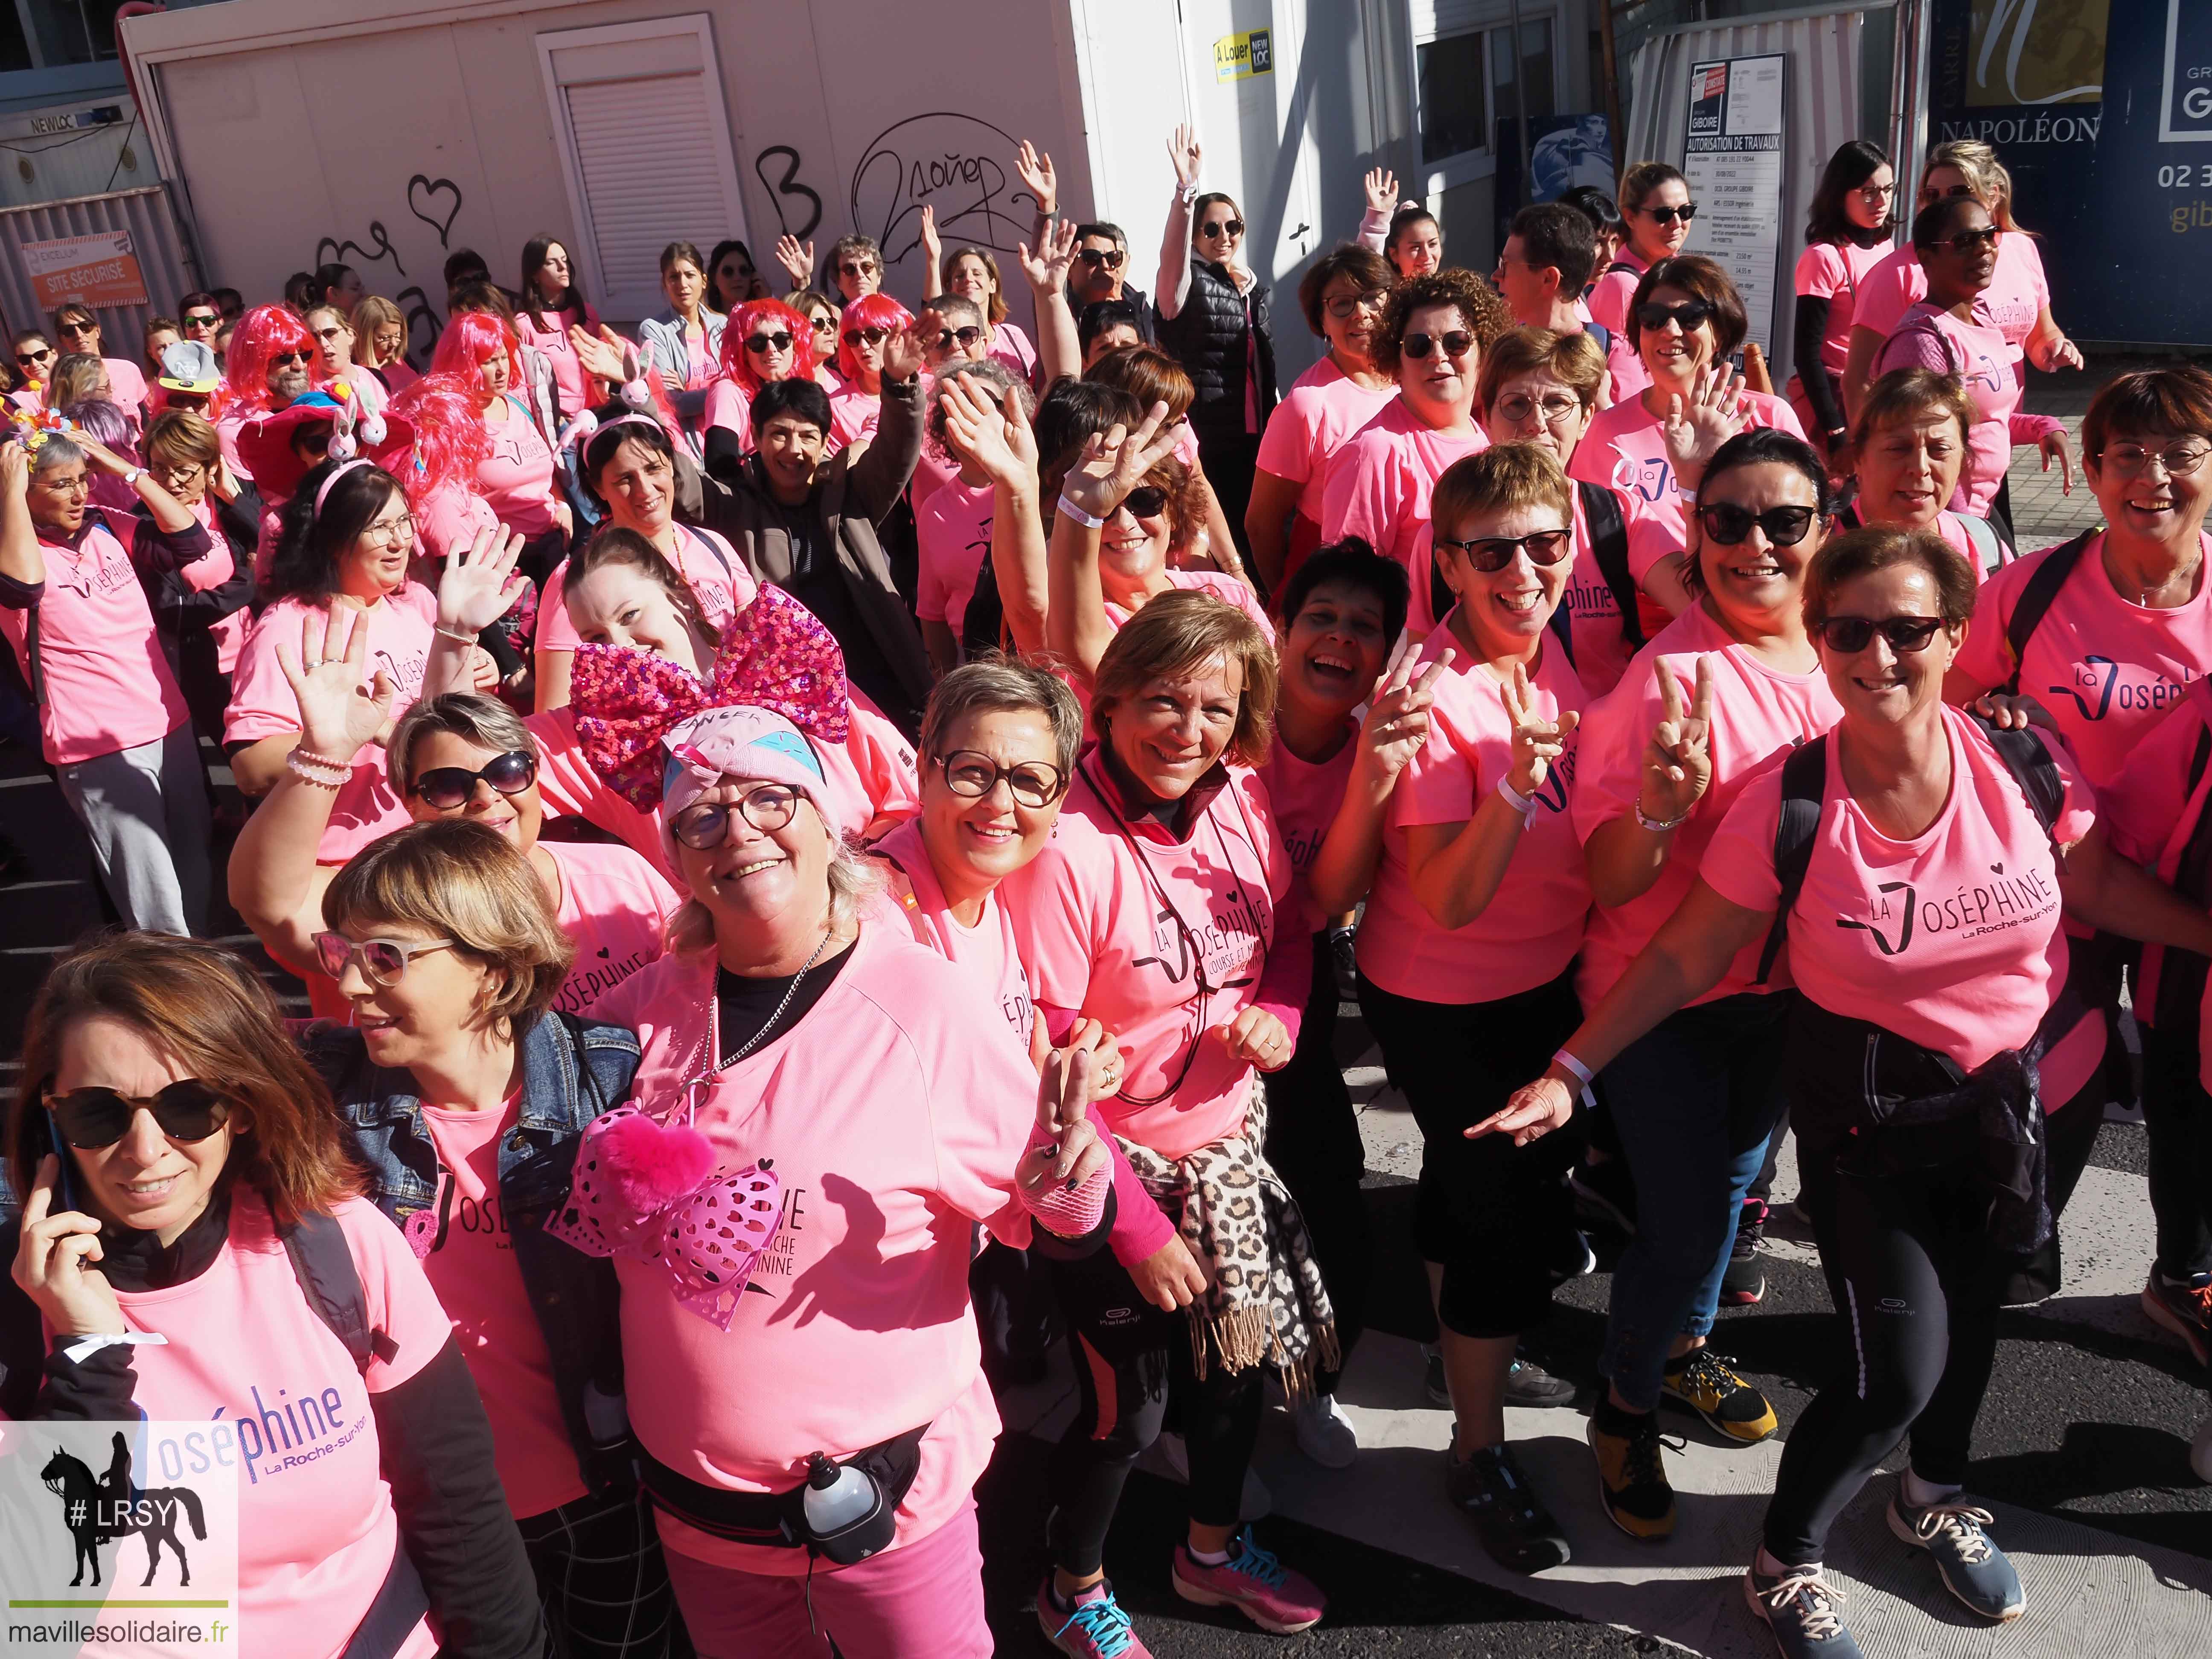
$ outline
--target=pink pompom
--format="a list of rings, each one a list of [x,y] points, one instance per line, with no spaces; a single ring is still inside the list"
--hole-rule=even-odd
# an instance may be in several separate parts
[[[640,1113],[605,1123],[594,1148],[604,1178],[611,1183],[621,1207],[638,1216],[657,1211],[698,1187],[712,1172],[716,1155],[706,1136],[688,1125],[663,1125]]]

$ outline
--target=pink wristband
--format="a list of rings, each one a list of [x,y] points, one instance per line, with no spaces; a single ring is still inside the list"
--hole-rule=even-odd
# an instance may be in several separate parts
[[[1103,1217],[1106,1194],[1113,1184],[1111,1163],[1103,1164],[1079,1186],[1071,1191],[1065,1182],[1054,1182],[1033,1197],[1025,1196],[1024,1202],[1034,1218],[1051,1232],[1064,1238],[1081,1238],[1096,1231]]]

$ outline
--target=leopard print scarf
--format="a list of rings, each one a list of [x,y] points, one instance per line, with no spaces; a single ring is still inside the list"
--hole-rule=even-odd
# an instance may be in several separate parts
[[[1175,1160],[1127,1140],[1120,1141],[1135,1174],[1169,1214],[1181,1213],[1178,1233],[1209,1279],[1207,1290],[1188,1308],[1194,1375],[1202,1379],[1213,1363],[1233,1373],[1265,1364],[1278,1369],[1292,1401],[1311,1397],[1316,1370],[1334,1370],[1342,1364],[1331,1306],[1299,1208],[1264,1156],[1265,1096],[1255,1083],[1244,1130]]]

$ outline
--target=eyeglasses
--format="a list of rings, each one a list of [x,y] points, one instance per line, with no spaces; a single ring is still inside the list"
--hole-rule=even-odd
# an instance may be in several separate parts
[[[153,463],[148,469],[164,487],[173,491],[190,483],[195,477],[204,474],[208,470],[204,464],[194,461],[178,461],[170,463]]]
[[[536,781],[538,764],[536,757],[526,750],[510,750],[497,756],[477,771],[458,766],[429,769],[413,780],[409,791],[433,808],[443,811],[461,808],[473,797],[478,781],[487,783],[501,796],[511,797],[526,791]]]
[[[373,545],[395,546],[409,544],[414,540],[416,528],[410,514],[403,514],[398,518],[373,523],[362,532],[360,539]]]
[[[1826,618],[1817,627],[1821,639],[1830,650],[1844,655],[1854,655],[1866,649],[1875,635],[1879,634],[1898,654],[1912,654],[1924,650],[1944,623],[1942,618],[1901,616],[1881,619],[1842,616]]]
[[[413,942],[380,939],[355,942],[338,933],[326,931],[315,935],[313,941],[319,967],[332,980],[341,980],[349,964],[358,960],[365,978],[374,984],[386,988],[400,979],[416,956],[454,947],[458,941],[447,939]]]
[[[1152,486],[1141,486],[1131,490],[1119,504],[1119,510],[1126,510],[1134,518],[1151,518],[1159,516],[1167,501],[1167,491],[1163,488]]]
[[[220,315],[209,313],[191,313],[185,316],[182,320],[185,328],[215,328],[220,326],[221,319]]]
[[[1713,306],[1701,298],[1670,307],[1656,301],[1647,301],[1635,307],[1635,318],[1641,330],[1656,331],[1663,329],[1670,320],[1686,335],[1712,320],[1716,313]]]
[[[1445,356],[1454,359],[1463,358],[1475,343],[1472,333],[1455,330],[1437,337],[1424,332],[1414,332],[1405,337],[1401,348],[1403,356],[1415,361],[1426,360],[1433,349],[1440,346]]]
[[[871,345],[878,344],[887,337],[888,331],[883,328],[871,326],[845,330],[842,335],[843,341],[847,345],[858,346],[865,343]]]
[[[1977,229],[1970,228],[1955,233],[1942,240],[1939,245],[1954,253],[1964,256],[1971,255],[1984,247],[1994,247],[2000,234],[1999,228],[1993,224]]]
[[[57,325],[58,332],[64,335],[79,336],[99,333],[100,326],[95,321],[85,320],[62,322]]]
[[[41,350],[19,354],[15,357],[18,366],[31,367],[44,363],[54,356],[51,347]]]
[[[2212,453],[2212,446],[2183,441],[2173,443],[2160,450],[2151,450],[2139,443],[2119,443],[2108,446],[2097,459],[2101,465],[2124,477],[2136,477],[2146,471],[2153,460],[2160,464],[2170,477],[2179,478],[2194,474]]]
[[[1086,265],[1117,270],[1125,261],[1126,256],[1123,251],[1117,249],[1096,249],[1087,248],[1080,251],[1077,257]]]
[[[1686,203],[1677,207],[1668,206],[1650,207],[1636,210],[1649,215],[1657,225],[1665,226],[1672,224],[1678,217],[1686,224],[1692,221],[1698,212],[1695,203]]]
[[[1973,187],[1969,183],[1960,182],[1940,192],[1924,184],[1917,198],[1919,205],[1924,207],[1938,201],[1973,195]]]
[[[878,268],[873,261],[863,261],[842,263],[837,268],[838,275],[858,277],[872,274]]]
[[[957,342],[963,349],[974,345],[981,338],[982,331],[979,326],[967,325],[956,330],[950,328],[943,329],[938,335],[936,343],[939,349],[948,349]]]
[[[677,841],[693,850],[709,851],[721,847],[729,836],[732,817],[741,816],[747,823],[766,834],[787,827],[793,817],[800,792],[787,785],[769,784],[753,788],[732,803],[709,803],[689,808],[674,820],[672,827]]]
[[[744,340],[744,347],[750,352],[762,356],[789,350],[793,343],[793,336],[787,331],[751,334]]]
[[[1352,295],[1340,295],[1331,297],[1325,303],[1328,316],[1340,320],[1348,319],[1359,311],[1379,311],[1388,301],[1388,289],[1372,289]]]
[[[1895,185],[1864,185],[1858,188],[1856,193],[1861,200],[1871,204],[1877,204],[1888,200],[1895,194]]]
[[[270,367],[280,367],[287,365],[305,366],[312,360],[312,352],[298,350],[273,354],[269,360]]]
[[[1794,546],[1803,540],[1818,514],[1816,508],[1800,506],[1775,507],[1756,514],[1734,503],[1714,503],[1699,508],[1699,516],[1705,535],[1716,544],[1732,547],[1744,542],[1754,525],[1761,530],[1769,544],[1776,547]]]
[[[326,343],[334,340],[347,331],[336,325],[326,328],[312,331],[315,338]]]
[[[1547,568],[1559,563],[1571,551],[1571,531],[1562,528],[1539,532],[1521,538],[1488,537],[1462,540],[1433,537],[1434,548],[1459,550],[1478,573],[1492,574],[1504,569],[1524,548],[1532,564]]]
[[[1243,234],[1245,228],[1243,221],[1234,218],[1224,221],[1212,222],[1201,225],[1200,233],[1202,236],[1218,238],[1233,238]]]
[[[1003,780],[1017,804],[1039,809],[1059,799],[1067,785],[1066,776],[1050,763],[1032,762],[1004,768],[981,751],[959,750],[938,758],[948,787],[957,795],[975,799],[988,797]]]
[[[1517,427],[1527,422],[1532,413],[1540,413],[1544,425],[1555,428],[1565,425],[1584,407],[1578,399],[1565,394],[1548,394],[1539,400],[1523,393],[1510,393],[1498,399],[1492,412],[1507,424]]]
[[[231,1101],[212,1085],[192,1078],[173,1081],[151,1097],[132,1097],[105,1086],[87,1086],[60,1094],[45,1094],[45,1103],[62,1139],[73,1147],[94,1152],[113,1146],[127,1134],[137,1109],[149,1109],[165,1136],[173,1140],[193,1144],[209,1138],[228,1121],[233,1109]]]

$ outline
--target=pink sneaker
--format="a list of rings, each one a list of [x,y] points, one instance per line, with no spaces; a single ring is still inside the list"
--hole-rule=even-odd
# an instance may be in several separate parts
[[[1258,1545],[1248,1526],[1230,1543],[1228,1561],[1212,1566],[1194,1560],[1183,1543],[1176,1547],[1171,1571],[1173,1588],[1181,1598],[1200,1605],[1236,1607],[1262,1630],[1282,1636],[1304,1632],[1319,1622],[1326,1610],[1326,1598],[1310,1580],[1282,1565],[1274,1555]]]
[[[1075,1659],[1153,1659],[1148,1649],[1136,1638],[1129,1618],[1115,1598],[1109,1583],[1103,1584],[1104,1595],[1079,1604],[1063,1613],[1052,1597],[1049,1575],[1038,1592],[1036,1608],[1040,1626],[1047,1639],[1060,1652]]]

